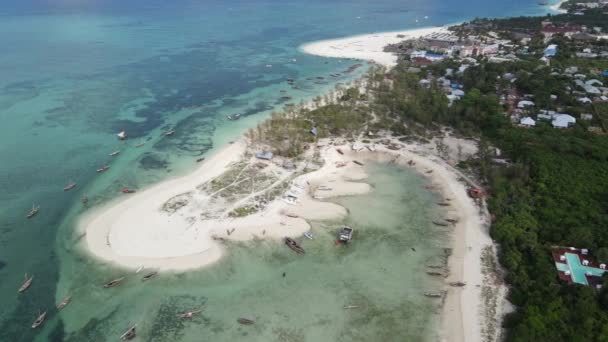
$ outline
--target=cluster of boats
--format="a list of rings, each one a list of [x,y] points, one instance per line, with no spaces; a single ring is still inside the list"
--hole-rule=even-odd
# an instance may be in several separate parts
[[[351,227],[347,226],[343,226],[337,233],[336,244],[347,244],[352,240],[354,231]],[[296,253],[299,254],[305,254],[304,248],[294,239],[289,237],[285,237],[284,240],[285,245]],[[308,239],[313,240],[314,236],[311,230],[304,232],[303,236]],[[298,217],[295,215],[287,215],[290,217]]]
[[[23,282],[19,288],[17,293],[24,293],[31,287],[34,279],[33,275],[28,276],[27,273]],[[47,311],[39,311],[34,322],[32,323],[31,328],[36,329],[44,323],[47,317]],[[133,325],[121,336],[121,340],[130,340],[136,336],[135,325]],[[117,286],[127,278],[123,276],[112,280],[104,284],[102,288],[111,288]],[[71,303],[72,297],[68,295],[61,300],[56,306],[57,310],[61,310]],[[149,273],[148,273],[142,277],[142,281],[147,281],[159,275],[158,271],[154,271]],[[201,312],[201,310],[196,311],[188,311],[180,314],[180,317],[185,318],[190,318],[194,315]],[[135,272],[138,273],[144,268],[141,267]]]
[[[33,205],[31,210],[27,212],[26,218],[30,219],[37,215],[41,206]],[[70,191],[76,187],[77,183],[71,180],[63,189],[64,192]],[[103,173],[110,169],[110,165],[104,164],[96,169],[96,173]],[[125,131],[122,131],[117,134],[118,140],[125,140],[129,137]],[[176,132],[173,128],[162,133],[163,136],[172,136]],[[121,192],[126,193],[132,193],[136,191],[125,187],[121,189]],[[115,150],[108,155],[112,157],[119,155],[122,152],[119,150]],[[88,203],[88,197],[84,195],[81,202],[85,204]],[[137,148],[144,146],[146,142],[143,141],[134,146]],[[204,160],[204,158],[198,158],[197,162]]]

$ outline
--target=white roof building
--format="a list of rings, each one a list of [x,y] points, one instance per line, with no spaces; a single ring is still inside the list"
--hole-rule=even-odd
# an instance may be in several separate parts
[[[576,119],[570,115],[566,114],[557,114],[553,116],[552,126],[556,128],[567,128],[575,124],[576,123]]]
[[[529,117],[525,117],[520,120],[520,125],[525,126],[532,127],[530,126],[535,126],[535,120]]]
[[[465,92],[464,91],[459,89],[452,90],[452,95],[456,96],[461,97],[465,95]]]
[[[587,97],[581,97],[583,98],[578,98],[577,100],[582,103],[584,104],[589,103],[590,103],[593,101]]]
[[[519,108],[531,107],[535,105],[534,102],[527,100],[521,100],[523,101],[519,101],[519,103],[517,105],[518,109]]]

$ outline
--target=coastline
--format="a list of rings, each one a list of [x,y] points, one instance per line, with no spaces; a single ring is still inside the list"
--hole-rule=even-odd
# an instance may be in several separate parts
[[[566,13],[569,11],[560,8],[560,6],[564,3],[568,1],[566,0],[561,0],[556,3],[549,6],[550,9],[557,13],[562,14]]]
[[[385,52],[383,50],[385,46],[397,43],[404,40],[417,38],[436,33],[447,32],[447,27],[456,24],[451,24],[440,27],[430,27],[398,31],[384,32],[359,35],[347,37],[317,41],[301,45],[300,50],[308,54],[324,57],[335,58],[349,58],[370,61],[386,67],[394,67],[397,63],[397,56],[391,53]]]
[[[242,139],[217,151],[191,173],[185,176],[164,181],[130,197],[113,202],[90,213],[79,221],[78,228],[86,234],[86,248],[90,254],[101,260],[108,261],[122,268],[134,269],[141,266],[167,271],[183,271],[208,265],[220,260],[224,254],[223,241],[229,240],[240,241],[262,238],[280,239],[286,236],[299,236],[310,228],[306,220],[325,220],[338,219],[347,215],[346,210],[338,205],[316,201],[314,197],[326,199],[337,196],[363,194],[370,188],[351,181],[365,179],[366,175],[355,170],[362,170],[350,163],[348,167],[339,168],[335,165],[340,162],[350,162],[355,152],[348,152],[342,156],[334,148],[350,149],[350,145],[326,146],[321,153],[325,165],[316,171],[306,173],[293,179],[293,184],[307,185],[298,205],[292,206],[277,199],[262,211],[243,218],[224,217],[207,220],[193,220],[196,208],[186,208],[186,212],[178,215],[158,215],[159,209],[167,200],[189,191],[219,176],[240,160],[247,150],[245,141]],[[430,150],[418,144],[405,144],[393,140],[404,147],[398,152],[374,144],[374,152],[357,152],[357,159],[399,163],[403,167],[413,167],[406,163],[411,159],[415,164],[414,169],[431,180],[437,192],[451,199],[450,215],[458,217],[459,222],[453,226],[452,253],[448,260],[446,286],[440,324],[442,341],[484,341],[482,329],[484,324],[482,292],[483,275],[481,261],[483,248],[494,246],[488,232],[488,214],[480,210],[468,196],[460,173]],[[304,52],[327,57],[364,59],[389,67],[395,66],[397,57],[382,51],[384,46],[406,39],[444,31],[446,28],[429,28],[364,35],[305,44],[301,48]],[[332,179],[332,192],[318,195],[315,188]],[[448,282],[465,282],[466,287],[447,287]],[[501,310],[497,310],[496,317],[487,318],[494,321],[499,320]],[[504,296],[504,291],[498,302],[501,307]],[[299,217],[286,217],[286,213]],[[407,37],[396,37],[400,33]]]

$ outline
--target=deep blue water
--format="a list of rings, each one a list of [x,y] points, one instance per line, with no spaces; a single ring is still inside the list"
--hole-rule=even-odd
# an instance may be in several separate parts
[[[37,309],[50,306],[78,281],[85,281],[87,272],[99,272],[98,280],[113,272],[111,267],[98,264],[77,251],[79,238],[73,231],[74,218],[87,209],[80,204],[80,197],[86,194],[92,207],[116,196],[121,186],[141,187],[193,167],[195,158],[228,141],[283,104],[281,89],[296,100],[308,99],[358,75],[354,74],[320,84],[305,79],[342,70],[357,62],[328,59],[304,55],[298,51],[298,46],[309,41],[361,33],[448,24],[480,16],[504,16],[547,12],[532,0],[378,0],[374,1],[318,0],[299,1],[109,0],[4,0],[0,5],[0,219],[0,341],[65,340],[65,330],[88,331],[75,323],[79,319],[93,324],[101,322],[119,308],[68,315],[62,319],[54,318],[43,330],[33,331],[28,328]],[[26,272],[35,274],[36,283],[25,296],[16,296],[16,290]],[[41,205],[40,214],[30,221],[23,218],[33,203]],[[114,135],[123,128],[129,132],[131,139],[120,144]],[[111,161],[112,169],[103,175],[96,174],[94,169]],[[160,132],[174,127],[177,132],[171,139],[160,139]],[[65,194],[62,189],[71,179],[78,182],[77,188]],[[241,113],[245,118],[236,122],[227,120],[226,115]],[[286,78],[297,78],[298,89],[293,89],[284,82]],[[118,148],[124,152],[113,159],[107,155]],[[105,340],[102,334],[84,340]],[[135,144],[145,141],[145,147],[135,148]]]

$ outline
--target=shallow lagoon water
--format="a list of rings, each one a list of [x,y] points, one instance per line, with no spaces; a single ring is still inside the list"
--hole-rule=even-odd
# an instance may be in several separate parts
[[[182,274],[164,274],[146,283],[141,282],[140,276],[130,275],[124,285],[108,290],[99,287],[103,282],[124,273],[101,266],[103,276],[91,276],[81,264],[76,265],[74,277],[68,283],[76,301],[62,313],[68,331],[75,331],[66,335],[68,341],[103,340],[119,335],[129,322],[137,324],[145,341],[232,341],[243,339],[250,341],[400,341],[411,339],[435,340],[437,336],[435,328],[441,300],[424,297],[423,293],[441,290],[441,279],[425,274],[428,264],[439,265],[445,262],[446,250],[449,246],[449,230],[437,227],[429,222],[442,212],[435,204],[438,198],[424,189],[425,179],[411,171],[388,165],[368,165],[374,191],[364,196],[338,198],[334,200],[349,209],[350,214],[345,222],[317,222],[313,224],[314,240],[299,238],[307,253],[302,256],[295,254],[280,241],[257,241],[227,245],[229,256],[209,268]],[[356,229],[354,241],[348,246],[335,246],[335,233],[341,224],[348,224]],[[203,313],[191,320],[181,320],[176,316],[181,312],[202,307]],[[240,317],[255,319],[256,325],[242,326],[235,321]],[[91,320],[87,312],[93,306],[100,320]],[[343,309],[350,305],[359,306],[353,309]]]
[[[81,235],[74,230],[75,220],[86,211],[121,195],[117,191],[124,186],[139,188],[194,168],[194,159],[223,145],[285,104],[281,96],[290,95],[293,103],[312,98],[363,74],[365,66],[351,74],[332,79],[329,74],[342,71],[357,62],[307,56],[298,51],[298,46],[309,41],[361,33],[447,24],[476,16],[500,16],[545,12],[534,0],[466,2],[452,0],[430,1],[277,1],[107,0],[69,1],[5,0],[0,8],[0,121],[0,263],[0,341],[111,340],[132,321],[141,322],[143,334],[159,334],[161,318],[170,306],[159,293],[173,293],[177,301],[194,302],[212,295],[192,292],[201,279],[216,279],[216,288],[225,288],[231,278],[219,276],[235,268],[242,250],[237,248],[234,256],[208,270],[158,279],[149,293],[132,280],[117,291],[100,291],[99,285],[121,272],[80,252]],[[50,308],[67,293],[74,295],[74,302],[59,316],[50,310],[49,320],[42,329],[34,331],[29,328],[38,310]],[[34,285],[25,295],[16,294],[25,272],[35,275]],[[30,221],[24,217],[33,204],[41,204],[40,214]],[[270,253],[283,247],[264,244],[250,253]],[[242,270],[265,269],[244,257]],[[366,213],[380,223],[387,217],[366,207]],[[120,143],[114,135],[125,128],[131,139]],[[225,116],[237,113],[249,115],[240,121],[228,121]],[[111,170],[99,176],[94,170],[108,162]],[[79,182],[74,190],[63,193],[62,188],[71,181]],[[161,138],[163,130],[176,128],[173,138]],[[298,89],[293,89],[284,80],[295,77]],[[84,194],[90,198],[89,206],[83,207],[80,199]],[[407,326],[419,316],[403,318],[401,324]],[[221,326],[234,323],[227,312]],[[123,152],[115,158],[107,155],[118,148]],[[407,274],[417,273],[407,264],[403,264]],[[268,298],[268,303],[282,301],[287,289],[281,298]],[[238,301],[239,293],[233,292],[225,295]],[[291,320],[292,329],[305,329]],[[265,329],[255,336],[270,336]],[[328,329],[338,322],[335,314]],[[322,75],[324,81],[307,80]],[[361,329],[360,334],[371,334],[372,330]],[[233,291],[247,292],[237,285]]]

